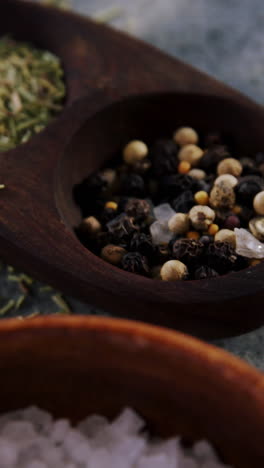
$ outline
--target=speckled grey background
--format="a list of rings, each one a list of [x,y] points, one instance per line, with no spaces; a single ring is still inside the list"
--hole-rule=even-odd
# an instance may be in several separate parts
[[[105,16],[112,17],[111,23],[116,27],[142,38],[158,46],[162,49],[196,66],[244,92],[259,102],[264,103],[264,4],[263,0],[132,0],[116,1],[112,0],[72,0],[72,7],[79,12],[93,16]],[[258,330],[239,337],[218,341],[214,343],[245,359],[252,364],[264,370],[264,327]],[[39,310],[43,313],[57,310],[51,298],[54,292],[42,292],[40,284],[35,284],[33,288],[33,293],[25,302],[21,310],[26,314]],[[69,302],[75,313],[103,313],[94,308],[69,298]],[[10,281],[6,281],[6,275],[2,269],[0,280],[0,297],[9,298],[9,287],[17,291],[17,284],[10,285]]]

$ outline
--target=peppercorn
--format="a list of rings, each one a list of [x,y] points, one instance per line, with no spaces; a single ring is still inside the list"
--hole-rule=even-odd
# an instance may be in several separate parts
[[[139,228],[134,224],[134,220],[126,215],[125,214],[121,214],[108,223],[107,226],[108,231],[112,234],[113,238],[117,241],[120,241],[126,243]]]
[[[194,204],[194,200],[193,195],[191,191],[187,190],[180,195],[171,202],[172,206],[175,211],[175,212],[188,213],[191,208],[192,208]]]
[[[146,257],[137,252],[129,252],[123,256],[121,263],[122,268],[126,271],[128,272],[140,274],[144,276],[149,276],[150,271],[149,268],[148,262]]]
[[[118,209],[118,204],[116,202],[112,201],[108,201],[107,203],[106,201],[105,208],[107,209],[111,209],[115,211]]]
[[[219,163],[217,167],[217,171],[218,175],[229,174],[236,176],[234,177],[238,177],[241,175],[243,168],[241,164],[237,159],[233,158],[226,158]]]
[[[188,173],[189,176],[197,180],[204,180],[206,176],[206,172],[201,169],[193,168],[195,169],[191,169]]]
[[[177,213],[171,217],[168,223],[168,227],[170,231],[175,233],[178,234],[183,234],[188,231],[189,227],[189,218],[187,214],[177,212],[179,213]]]
[[[186,238],[189,239],[198,240],[200,238],[200,234],[196,231],[188,231],[186,234]]]
[[[100,172],[100,174],[101,178],[105,181],[106,181],[108,188],[112,188],[113,187],[115,183],[117,178],[117,174],[115,170],[111,168],[107,168]]]
[[[85,179],[82,183],[75,186],[73,190],[73,194],[75,202],[80,206],[82,213],[83,217],[86,217],[90,215],[98,215],[98,213],[104,204],[104,198],[107,191],[107,181],[102,178],[100,174],[92,174],[91,176]]]
[[[177,170],[178,161],[177,160],[178,147],[173,140],[159,140],[151,147],[149,156],[152,162],[152,170],[155,176],[158,177],[175,173]]]
[[[112,208],[104,208],[102,212],[101,213],[100,220],[103,226],[104,226],[112,220],[116,218],[117,214],[117,210]]]
[[[200,162],[200,167],[206,171],[207,173],[214,172],[215,172],[216,167],[219,163],[221,161],[224,159],[229,157],[230,155],[226,147],[222,145],[214,145],[205,151],[203,156]]]
[[[160,190],[162,195],[167,196],[172,198],[177,196],[188,190],[192,191],[196,189],[197,185],[197,181],[190,177],[186,174],[172,174],[174,175],[169,175],[162,178],[160,182]]]
[[[204,235],[199,238],[199,240],[202,244],[203,243],[204,246],[208,246],[210,243],[214,241],[214,240],[213,236],[209,235]]]
[[[133,171],[134,172],[140,175],[143,175],[147,173],[151,167],[151,163],[149,159],[147,158],[141,160],[136,162],[132,167]]]
[[[173,258],[179,260],[188,265],[198,262],[204,252],[204,245],[200,241],[191,239],[181,239],[174,242],[172,249],[172,254]]]
[[[228,272],[230,270],[234,269],[235,265],[237,261],[238,257],[233,247],[227,242],[221,242],[217,241],[212,243],[207,247],[206,255],[207,265],[214,269],[221,274]]]
[[[178,166],[178,173],[182,174],[186,174],[190,171],[191,167],[190,163],[186,161],[181,161]]]
[[[174,132],[173,138],[175,142],[182,146],[189,144],[197,144],[199,139],[197,132],[192,128],[190,127],[181,127]]]
[[[132,238],[130,244],[130,250],[138,252],[146,257],[147,257],[150,262],[153,261],[154,256],[155,252],[155,246],[153,245],[151,236],[144,233],[135,233]]]
[[[120,193],[124,196],[140,197],[144,196],[145,192],[145,186],[143,178],[140,175],[132,173],[128,173],[128,174],[122,176],[120,180]]]
[[[150,215],[151,209],[150,205],[147,200],[132,198],[128,200],[127,200],[124,206],[124,210],[129,217],[133,217],[136,221],[141,221],[145,219]]]
[[[131,141],[124,147],[123,152],[123,158],[127,165],[128,164],[134,164],[139,161],[143,159],[147,156],[148,152],[148,148],[146,144],[143,142],[138,140],[135,140]]]
[[[211,224],[208,229],[208,234],[214,236],[216,235],[219,230],[219,226],[216,224]]]
[[[226,229],[233,230],[240,227],[240,219],[235,215],[231,215],[227,217],[224,222],[224,226]]]
[[[254,210],[255,210],[257,214],[262,215],[264,215],[264,191],[260,191],[254,198],[253,203]]]
[[[79,227],[80,232],[81,232],[84,234],[86,234],[92,237],[94,237],[101,231],[102,227],[100,222],[93,216],[89,216],[82,221]]]
[[[219,276],[217,272],[212,268],[206,265],[202,265],[195,270],[194,275],[194,279],[197,280],[202,280],[208,278],[213,278]]]
[[[264,218],[263,216],[259,216],[250,220],[249,224],[249,228],[252,234],[258,239],[263,242],[264,242]]]
[[[258,175],[259,173],[258,168],[257,168],[254,160],[250,158],[244,157],[239,160],[243,168],[243,174],[244,176],[251,175]]]
[[[233,213],[237,215],[240,215],[242,211],[242,207],[238,205],[235,205],[232,209]]]
[[[236,199],[234,190],[228,185],[224,184],[226,183],[222,183],[218,185],[215,185],[212,189],[210,193],[210,199],[209,197],[210,204],[213,208],[226,210],[232,208],[235,204]]]
[[[210,207],[201,205],[196,205],[190,210],[189,215],[190,220],[195,229],[200,230],[207,230],[207,229],[214,220],[215,218],[215,213]]]
[[[106,261],[114,265],[118,265],[121,261],[124,255],[127,253],[125,249],[119,246],[111,244],[107,244],[109,245],[104,246],[101,252],[101,257]]]
[[[181,161],[185,161],[189,162],[192,167],[193,167],[197,166],[199,162],[202,158],[204,153],[202,149],[194,144],[187,144],[181,148],[178,154],[178,159]]]
[[[208,193],[205,191],[199,191],[195,193],[194,198],[195,202],[200,205],[208,205],[209,199]]]
[[[170,260],[163,264],[160,272],[161,278],[164,281],[172,281],[183,280],[187,278],[188,274],[188,270],[186,266],[181,262],[177,260]]]
[[[255,196],[264,189],[264,182],[262,178],[263,177],[253,176],[247,176],[242,178],[238,184],[235,189],[236,197],[237,201],[242,204],[251,207]]]
[[[218,231],[215,236],[215,241],[226,242],[230,244],[231,244],[231,246],[235,248],[236,246],[236,236],[234,232],[234,231],[227,229],[222,229]]]
[[[238,179],[232,175],[230,174],[222,174],[215,179],[214,184],[215,185],[220,185],[220,186],[224,184],[228,185],[232,188],[234,188],[238,183]]]

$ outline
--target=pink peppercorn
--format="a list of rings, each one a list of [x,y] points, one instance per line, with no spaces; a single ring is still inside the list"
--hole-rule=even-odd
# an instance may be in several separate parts
[[[231,215],[227,217],[224,223],[224,226],[226,229],[233,230],[240,227],[240,221],[238,217],[234,215]]]

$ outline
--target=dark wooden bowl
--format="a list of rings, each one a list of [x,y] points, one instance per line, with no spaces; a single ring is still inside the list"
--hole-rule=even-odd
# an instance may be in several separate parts
[[[128,321],[105,318],[68,317],[64,318],[48,317],[22,322],[16,319],[0,321],[0,371],[1,375],[0,396],[0,413],[34,404],[51,411],[55,416],[69,417],[74,422],[94,412],[113,417],[125,406],[130,406],[137,410],[148,422],[150,430],[159,435],[168,436],[179,434],[191,439],[207,438],[215,445],[226,461],[236,468],[259,468],[264,466],[263,434],[264,430],[264,376],[230,354],[192,338],[160,328]]]
[[[215,129],[226,131],[231,134],[241,154],[264,149],[264,112],[262,108],[239,93],[183,63],[171,58],[152,47],[113,30],[73,14],[17,0],[6,0],[1,8],[0,35],[12,31],[15,37],[29,40],[52,51],[62,58],[65,70],[68,93],[64,112],[43,132],[26,144],[0,156],[1,181],[7,185],[0,198],[0,255],[6,260],[67,293],[111,311],[113,314],[165,325],[203,336],[220,336],[237,334],[261,325],[264,317],[264,264],[217,279],[173,284],[160,283],[124,272],[105,263],[83,247],[76,238],[73,230],[81,217],[72,199],[72,187],[111,157],[117,149],[130,138],[143,138],[147,141],[169,134],[180,124],[191,124],[201,131]]]

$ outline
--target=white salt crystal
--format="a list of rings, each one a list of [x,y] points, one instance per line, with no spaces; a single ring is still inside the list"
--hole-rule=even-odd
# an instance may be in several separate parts
[[[167,459],[166,455],[162,454],[156,454],[158,455],[142,456],[141,458],[137,464],[136,463],[136,468],[163,468],[167,467]]]
[[[67,433],[70,429],[70,424],[68,420],[66,419],[62,419],[55,421],[51,429],[50,434],[50,438],[53,442],[57,443],[62,442],[65,437]]]
[[[250,233],[246,230],[242,228],[241,229],[235,228],[236,242],[236,252],[240,255],[250,258],[260,259],[264,258],[264,243],[262,243],[258,240]]]
[[[109,424],[108,420],[104,417],[100,415],[95,414],[90,416],[83,421],[78,424],[77,428],[84,434],[88,437],[93,437],[97,435],[97,433],[107,427]]]
[[[1,437],[0,442],[0,464],[1,468],[9,468],[15,466],[18,458],[18,451],[15,444]]]
[[[143,428],[145,424],[144,420],[137,415],[133,410],[129,408],[125,408],[120,414],[114,421],[111,425],[112,430],[113,429],[118,428],[120,433],[127,434],[135,434]]]
[[[195,444],[192,451],[194,455],[198,458],[202,460],[210,459],[211,460],[217,460],[217,457],[215,452],[211,445],[206,441],[205,440],[201,440]]]
[[[33,442],[37,435],[31,422],[23,421],[13,421],[6,424],[4,428],[2,428],[1,432],[1,436],[10,440],[16,442],[16,444],[24,447],[29,445]]]
[[[169,220],[175,213],[175,212],[168,203],[164,203],[157,206],[153,208],[154,215],[157,221],[158,221],[163,224],[167,224]]]
[[[32,462],[27,465],[27,468],[49,468],[48,465],[41,461],[37,461],[37,460]]]
[[[152,238],[153,243],[156,245],[169,243],[173,236],[173,234],[168,228],[168,227],[158,221],[155,221],[150,227],[150,231]]]
[[[34,428],[39,432],[37,433],[47,433],[49,432],[52,425],[53,419],[51,415],[51,414],[46,411],[42,410],[35,406],[32,406],[27,408],[21,412],[21,419],[29,421],[33,424]]]

